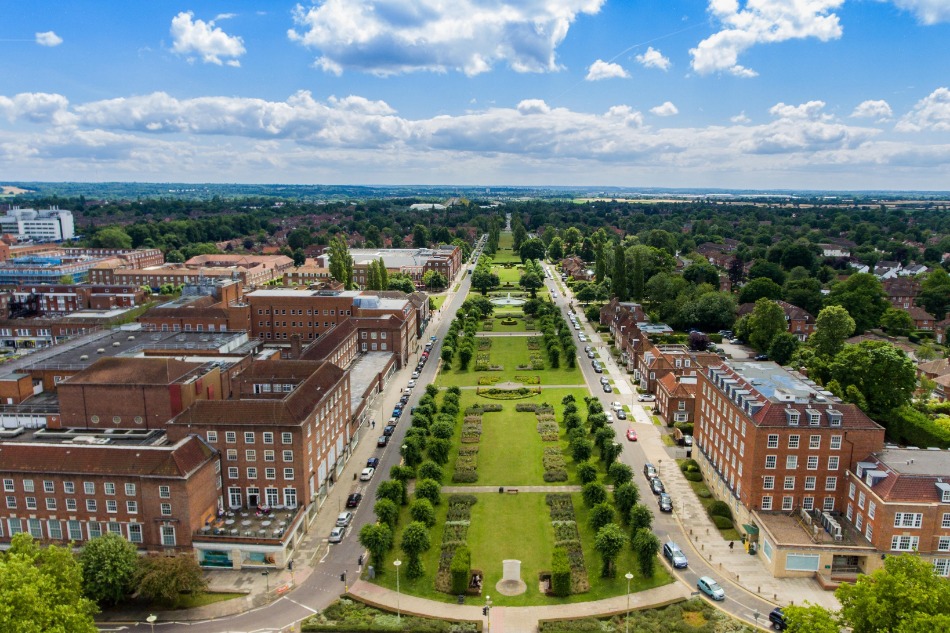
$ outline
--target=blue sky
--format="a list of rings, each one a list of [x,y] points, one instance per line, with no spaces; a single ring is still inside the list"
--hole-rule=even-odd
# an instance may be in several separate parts
[[[128,1],[0,2],[0,177],[8,180],[151,181],[355,184],[578,185],[587,186],[950,190],[950,0],[325,0],[317,3]]]

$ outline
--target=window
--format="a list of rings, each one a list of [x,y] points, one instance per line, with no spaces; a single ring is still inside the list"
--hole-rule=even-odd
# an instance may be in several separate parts
[[[128,530],[128,540],[132,543],[142,543],[143,541],[142,527],[141,524],[135,523],[130,523],[127,528]]]
[[[11,537],[17,534],[22,533],[23,530],[22,525],[22,520],[18,518],[11,518],[7,520],[9,534]]]
[[[836,490],[837,476],[830,476],[826,477],[826,481],[825,490],[830,491]]]
[[[69,520],[67,523],[67,528],[69,539],[74,541],[78,541],[83,539],[83,535],[82,526],[81,522],[77,520]]]
[[[45,498],[45,505],[47,510],[57,510],[57,500],[54,498]]]
[[[935,558],[934,561],[934,567],[935,573],[939,576],[943,577],[947,577],[950,573],[950,559],[945,559]]]
[[[238,457],[237,449],[226,449],[226,457],[227,461],[237,461]]]
[[[237,467],[229,467],[228,470],[228,478],[231,479],[235,479],[239,478],[239,468]]]
[[[283,452],[282,450],[282,460],[285,462],[293,462],[294,457],[293,455],[293,451],[288,450],[284,450]]]
[[[858,513],[855,522],[855,527],[858,532],[860,532],[864,525],[864,519],[862,514]]]
[[[274,444],[274,432],[262,432],[262,440],[264,444]]]
[[[763,481],[763,490],[774,490],[775,477],[773,476],[764,476]]]
[[[43,484],[44,492],[49,494],[55,492],[54,481],[44,480]]]
[[[772,509],[772,496],[763,496],[761,503],[761,510],[767,511]]]
[[[862,490],[860,493],[859,491],[858,502],[858,507],[862,509],[864,508],[866,501],[866,496],[865,494]]]
[[[828,458],[828,470],[835,471],[833,470],[838,470],[839,466],[839,456],[832,456]]]
[[[281,434],[282,444],[292,444],[292,433],[288,432],[284,432]]]
[[[159,486],[159,498],[170,498],[170,486],[166,486],[162,485],[164,486]]]
[[[161,541],[163,546],[176,546],[176,541],[175,530],[174,526],[168,525],[161,525]]]
[[[247,478],[250,479],[256,479],[257,477],[257,468],[253,467],[248,467],[246,473],[247,471]]]
[[[809,439],[809,449],[819,449],[821,445],[821,435],[811,435]]]
[[[270,467],[266,468],[265,469],[265,478],[271,480],[276,479],[276,468]]]
[[[942,516],[941,528],[947,529],[950,528],[950,513],[945,513]]]
[[[938,539],[938,544],[937,549],[942,552],[946,551],[950,551],[950,536],[945,536]]]
[[[797,455],[789,455],[786,459],[786,469],[797,469],[798,459]]]
[[[236,431],[225,431],[225,439],[226,443],[236,443],[237,439]]]
[[[273,450],[265,450],[264,453],[264,461],[267,462],[274,462],[275,460],[275,451]]]
[[[172,513],[172,507],[170,503],[163,503],[160,505],[161,515],[166,516],[170,516]]]
[[[829,512],[834,511],[835,501],[835,497],[825,497],[823,501],[823,510]]]
[[[783,496],[782,505],[782,511],[791,511],[793,508],[793,502],[794,496]]]
[[[4,479],[3,482],[5,492],[15,492],[14,479]]]
[[[294,469],[292,468],[284,468],[284,479],[287,480],[293,480],[294,478]]]
[[[777,456],[773,455],[767,455],[765,462],[765,469],[775,469],[777,461]]]
[[[6,498],[6,507],[9,509],[17,509],[17,501],[15,496],[9,495]]]
[[[89,539],[97,538],[101,536],[101,524],[98,522],[90,522],[87,524],[87,528],[89,535]]]
[[[30,493],[34,492],[34,484],[33,480],[29,479],[25,479],[23,482],[23,488],[25,492],[30,492]]]
[[[110,500],[106,500],[106,508],[108,513],[117,513],[117,501],[113,499],[108,499]]]
[[[218,441],[218,436],[217,431],[208,431],[207,434],[207,439],[208,443],[217,443]]]
[[[873,531],[873,527],[872,523],[868,522],[866,526],[865,533],[865,535],[868,541],[872,541]]]
[[[915,536],[904,536],[896,535],[892,537],[891,548],[892,551],[914,551],[918,549],[919,537]]]
[[[820,413],[816,412],[809,412],[809,426],[818,426],[820,423]]]
[[[114,483],[106,482],[104,485],[104,493],[111,496],[114,495],[116,491]]]
[[[86,499],[86,510],[89,512],[95,512],[97,509],[97,503],[95,499]]]
[[[28,519],[28,528],[30,533],[34,538],[39,539],[43,538],[42,524],[40,519]]]
[[[796,434],[797,435],[790,435],[788,438],[788,449],[798,449],[800,442],[800,436]]]
[[[842,442],[842,436],[838,435],[835,435],[830,437],[830,448],[833,450],[840,450]]]
[[[95,494],[95,484],[92,482],[84,482],[83,486],[84,488],[84,494],[91,495]]]
[[[856,498],[855,497],[856,488],[854,483],[850,483],[849,485],[848,492],[848,498],[852,499]]]
[[[806,466],[808,470],[816,470],[818,467],[818,456],[808,456],[807,459]]]
[[[244,435],[244,443],[247,444],[254,444],[255,442],[255,433],[253,432],[245,432]]]
[[[31,496],[27,496],[25,499],[26,507],[27,509],[31,509],[33,510],[37,509],[37,502],[35,497]]]
[[[805,478],[804,489],[807,490],[816,490],[816,476],[808,476]]]
[[[868,515],[869,519],[873,519],[875,518],[876,508],[876,503],[872,501],[869,503],[868,510]],[[863,497],[863,492],[862,495]]]
[[[795,486],[795,476],[786,476],[784,479],[784,490],[794,490]]]
[[[77,511],[77,503],[75,498],[66,498],[66,511]]]
[[[813,510],[814,506],[814,497],[810,496],[803,497],[803,508],[809,511]]]
[[[779,437],[777,434],[769,434],[767,438],[767,448],[778,448]]]
[[[63,484],[64,492],[67,494],[75,494],[75,489],[74,482],[69,481],[65,481]]]
[[[922,521],[922,513],[899,513],[895,513],[894,523],[894,527],[915,528],[921,527]]]
[[[256,461],[256,450],[246,450],[246,461],[252,462]]]

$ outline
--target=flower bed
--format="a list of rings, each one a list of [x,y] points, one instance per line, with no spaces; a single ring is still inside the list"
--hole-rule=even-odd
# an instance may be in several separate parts
[[[555,536],[555,547],[562,547],[566,550],[571,570],[571,593],[583,593],[589,591],[590,587],[580,540],[571,496],[566,493],[551,493],[545,496],[549,508]]]
[[[519,403],[515,405],[515,410],[519,412],[536,412],[539,405],[534,403]]]
[[[541,435],[543,442],[556,442],[559,438],[559,426],[555,421],[539,420],[536,428]]]
[[[492,339],[484,337],[478,339],[477,349],[480,351],[485,351],[490,349],[492,345]]]
[[[471,415],[480,415],[484,413],[495,412],[500,412],[504,409],[502,404],[487,403],[485,404],[477,404],[469,406],[464,413],[466,416]]]
[[[537,395],[541,393],[540,387],[535,387],[531,388],[525,387],[514,389],[489,388],[485,389],[479,387],[476,390],[476,394],[482,397],[499,400],[510,400],[523,399]]]
[[[568,477],[564,456],[559,447],[546,447],[543,451],[542,460],[544,471],[543,478],[545,482],[560,482],[567,481]]]
[[[478,385],[485,386],[493,385],[499,381],[501,377],[495,376],[483,376],[478,378]]]
[[[470,523],[471,507],[478,500],[474,495],[451,495],[448,499],[448,509],[447,518],[443,530],[439,564],[435,579],[435,586],[437,590],[448,593],[452,593],[451,563],[456,550],[460,546],[465,544]]]
[[[475,443],[479,442],[482,429],[481,416],[471,415],[473,416],[465,416],[462,427],[461,434],[461,443]]]
[[[514,382],[519,382],[526,385],[539,385],[541,382],[541,377],[536,375],[514,375]]]
[[[544,362],[543,357],[539,354],[534,353],[530,355],[531,367],[532,370],[539,371],[544,369]]]
[[[541,347],[541,340],[537,337],[532,337],[527,340],[527,346],[528,350],[539,350]]]

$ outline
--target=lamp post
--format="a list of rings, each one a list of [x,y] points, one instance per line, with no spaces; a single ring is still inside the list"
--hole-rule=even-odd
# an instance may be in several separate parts
[[[627,581],[627,603],[626,607],[625,628],[626,633],[629,633],[629,622],[630,600],[630,583],[634,575],[630,572],[628,572],[624,575]]]
[[[266,591],[269,592],[269,570],[265,570],[260,574],[265,577],[266,587]]]
[[[406,451],[408,447],[406,443],[401,446],[401,465],[404,465],[406,462],[406,456],[405,458]]]
[[[491,598],[490,600],[490,595],[486,595],[486,602],[485,613],[487,617],[486,633],[490,633],[490,616],[492,605]]]
[[[157,615],[151,614],[146,618],[146,621],[150,624],[152,633],[154,633],[154,624],[157,619]]]
[[[393,561],[393,563],[396,569],[397,591],[397,622],[401,622],[400,596],[399,575],[399,569],[403,561],[397,559]]]

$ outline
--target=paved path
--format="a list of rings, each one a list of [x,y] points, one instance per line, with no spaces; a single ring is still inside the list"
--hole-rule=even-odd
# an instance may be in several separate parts
[[[542,335],[542,333],[538,331],[516,332],[499,332],[483,331],[481,332],[476,332],[474,337],[484,337],[488,338],[493,337],[513,337],[517,336],[524,337],[537,337]]]
[[[441,490],[443,494],[486,493],[498,493],[499,488],[503,488],[507,492],[513,491],[528,493],[556,493],[560,492],[569,493],[577,493],[582,491],[582,486],[576,485],[554,486],[516,486],[443,486]]]
[[[542,389],[576,389],[581,388],[585,389],[589,386],[585,384],[561,385],[526,385],[528,384],[522,386],[533,388],[538,386]],[[474,390],[482,388],[487,388],[498,387],[499,383],[492,385],[462,386],[459,387],[460,390]],[[517,404],[517,400],[511,400],[507,401],[498,401],[502,403],[509,402]],[[530,373],[531,370],[523,370]]]

